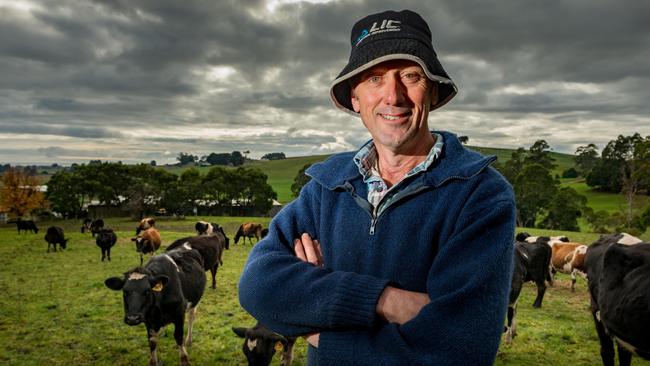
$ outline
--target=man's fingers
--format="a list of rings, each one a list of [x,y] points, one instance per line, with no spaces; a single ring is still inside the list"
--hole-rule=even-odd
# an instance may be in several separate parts
[[[321,250],[320,243],[318,240],[314,240],[313,243],[314,243],[314,247],[318,262],[317,266],[318,265],[322,267],[324,264],[324,262]]]
[[[319,260],[314,247],[314,244],[309,234],[305,233],[303,233],[301,237],[302,242],[304,250],[306,255],[307,261],[317,266],[319,265]]]
[[[297,257],[303,261],[307,261],[307,257],[302,243],[300,239],[295,239],[294,242],[294,249],[296,256]]]

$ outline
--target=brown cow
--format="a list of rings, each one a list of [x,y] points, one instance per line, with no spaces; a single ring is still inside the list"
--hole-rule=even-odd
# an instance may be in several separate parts
[[[255,237],[259,241],[261,237],[262,229],[262,225],[258,223],[249,222],[241,225],[240,226],[235,236],[234,242],[237,244],[240,237],[244,237],[243,243],[245,243],[245,238],[248,238],[252,246],[252,237]]]
[[[155,227],[155,219],[151,217],[147,217],[143,219],[142,219],[136,229],[136,235],[139,235],[141,231],[151,228]]]
[[[586,268],[584,262],[586,252],[588,247],[580,243],[572,242],[560,242],[558,241],[551,244],[552,250],[551,266],[553,275],[557,271],[571,275],[571,290],[575,292],[576,275],[580,274],[584,278],[586,279]]]
[[[155,227],[150,227],[142,232],[136,237],[131,239],[136,243],[136,251],[140,254],[141,266],[143,263],[143,255],[149,253],[153,255],[157,249],[159,249],[161,245],[161,241],[160,234]]]

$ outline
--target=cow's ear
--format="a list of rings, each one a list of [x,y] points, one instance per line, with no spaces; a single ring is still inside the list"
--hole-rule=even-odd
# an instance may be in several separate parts
[[[152,290],[156,292],[160,292],[166,285],[168,283],[169,277],[165,275],[158,275],[151,278],[150,278],[149,282]]]
[[[246,334],[248,330],[248,328],[240,327],[232,327],[233,332],[241,338],[246,338]]]
[[[116,277],[107,278],[104,282],[107,287],[113,290],[114,290],[118,291],[122,289],[124,285],[124,281],[122,278]]]

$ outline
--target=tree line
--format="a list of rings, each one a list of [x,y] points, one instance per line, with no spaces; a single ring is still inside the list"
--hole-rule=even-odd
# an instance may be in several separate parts
[[[224,214],[235,216],[239,213],[254,213],[262,215],[270,210],[277,195],[267,181],[267,177],[261,170],[241,167],[234,169],[228,169],[221,167],[213,167],[205,175],[195,168],[189,168],[178,175],[147,164],[129,165],[105,162],[100,164],[77,165],[57,172],[49,179],[45,196],[52,210],[60,213],[67,218],[83,216],[85,207],[94,199],[102,205],[126,208],[136,217],[157,212],[162,208],[167,214],[184,215],[194,213],[197,208],[214,215]]]

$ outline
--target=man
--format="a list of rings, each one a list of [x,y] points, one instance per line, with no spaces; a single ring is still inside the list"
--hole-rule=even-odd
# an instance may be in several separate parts
[[[312,178],[295,201],[282,210],[271,223],[268,236],[252,250],[240,280],[239,295],[242,306],[266,326],[283,335],[303,335],[310,345],[308,353],[309,365],[481,365],[494,363],[503,326],[512,269],[514,224],[514,200],[511,187],[489,164],[495,160],[465,149],[454,134],[428,131],[428,112],[446,104],[455,94],[457,89],[435,56],[428,25],[417,13],[406,11],[372,14],[357,22],[352,30],[350,61],[333,84],[330,94],[336,106],[360,117],[373,138],[356,153],[340,153],[306,171]]]

